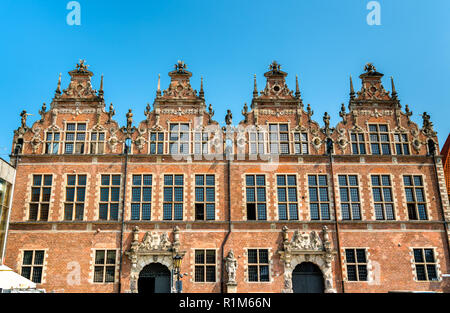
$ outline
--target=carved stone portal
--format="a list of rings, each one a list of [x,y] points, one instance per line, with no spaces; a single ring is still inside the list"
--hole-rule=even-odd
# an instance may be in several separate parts
[[[166,266],[171,272],[174,268],[173,257],[177,254],[184,258],[185,251],[180,251],[179,228],[175,227],[173,231],[173,241],[170,241],[169,236],[167,232],[162,233],[154,232],[146,232],[142,241],[143,242],[139,242],[139,229],[136,225],[133,230],[133,238],[130,250],[125,252],[131,261],[130,284],[130,289],[132,293],[138,293],[137,284],[140,273],[145,266],[151,263],[159,263]],[[174,275],[172,275],[172,292],[176,292]]]
[[[278,251],[284,263],[284,276],[285,280],[283,292],[286,293],[293,293],[292,280],[292,273],[296,266],[304,262],[310,262],[316,264],[322,271],[324,277],[325,293],[334,293],[337,291],[333,287],[333,281],[332,264],[333,256],[336,252],[332,251],[328,231],[326,226],[323,227],[322,236],[321,240],[319,233],[315,231],[311,231],[310,233],[295,231],[291,241],[289,241],[288,229],[285,225],[283,228],[283,238],[282,249]]]

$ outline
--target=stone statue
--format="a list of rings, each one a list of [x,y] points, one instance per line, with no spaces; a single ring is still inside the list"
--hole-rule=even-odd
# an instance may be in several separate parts
[[[330,123],[330,117],[326,111],[323,117],[324,125],[325,123],[324,129],[327,130],[331,127],[329,127]]]
[[[226,263],[226,270],[228,274],[228,283],[236,283],[236,275],[237,261],[235,257],[234,258],[234,253],[232,249],[231,249],[225,259]]]
[[[115,114],[115,109],[114,111],[113,105],[114,104],[110,103],[108,115],[108,122],[106,123],[110,123],[112,119],[112,118]]]
[[[214,115],[214,111],[212,107],[212,104],[209,104],[208,111],[208,124],[211,124],[212,118]]]
[[[227,115],[226,113],[225,119],[226,125],[231,125],[232,123],[232,115],[231,110],[227,110]]]
[[[247,123],[248,121],[248,108],[247,103],[244,103],[244,108],[243,106],[242,114],[244,117],[244,123]]]
[[[365,71],[368,72],[375,72],[376,70],[375,66],[371,63],[367,63],[364,68]]]
[[[127,123],[127,129],[131,129],[132,128],[133,118],[132,120],[133,114],[131,113],[132,111],[130,108],[127,114],[126,113]]]
[[[21,119],[21,128],[27,128],[26,124],[27,116],[32,114],[27,114],[25,110],[24,110],[20,113]]]

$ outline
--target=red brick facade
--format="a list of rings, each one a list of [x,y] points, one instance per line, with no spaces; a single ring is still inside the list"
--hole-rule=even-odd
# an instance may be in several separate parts
[[[340,113],[342,120],[335,128],[329,125],[329,116],[325,114],[323,127],[312,119],[313,111],[303,105],[298,80],[295,92],[287,88],[286,75],[275,61],[265,75],[267,80],[264,91],[259,92],[255,81],[251,107],[242,109],[243,119],[236,127],[229,112],[223,129],[213,119],[214,111],[206,106],[202,82],[199,93],[190,86],[191,74],[180,61],[170,73],[171,85],[162,93],[159,82],[153,107],[145,110],[147,119],[134,126],[131,111],[127,115],[127,125],[121,128],[113,119],[114,109],[105,110],[102,83],[98,91],[92,88],[90,78],[93,74],[82,61],[71,73],[71,82],[66,90],[62,90],[60,80],[49,111],[44,106],[40,111],[42,119],[28,128],[24,111],[21,127],[15,132],[12,161],[17,167],[14,195],[5,264],[20,272],[24,266],[24,251],[44,251],[40,288],[51,292],[138,292],[140,273],[146,265],[158,262],[172,270],[174,254],[182,255],[183,292],[290,292],[298,290],[298,265],[308,261],[319,267],[325,292],[450,291],[450,268],[448,237],[444,224],[450,220],[450,212],[435,132],[427,114],[422,128],[411,121],[409,107],[402,110],[393,82],[391,92],[386,92],[381,82],[382,75],[369,63],[362,75],[362,89],[355,94],[351,80],[349,111],[343,106]],[[113,282],[94,282],[96,267],[96,250],[115,250]],[[68,209],[70,181],[75,174],[86,177],[83,209]],[[202,203],[198,205],[196,175],[214,174],[212,199],[202,207],[208,219],[200,214]],[[214,261],[209,263],[209,282],[196,282],[202,271],[195,257],[197,249],[215,250]],[[346,255],[348,249],[363,251],[365,260],[357,260],[362,281],[353,281],[354,263]],[[428,270],[423,281],[413,249],[427,249]],[[172,199],[164,176],[170,174],[183,176],[182,189],[173,190]],[[134,192],[151,186],[150,215],[143,211],[144,196],[136,200]],[[225,260],[232,249],[236,261],[235,281],[229,279]],[[204,132],[208,153],[198,156],[197,132]],[[151,183],[136,188],[134,175],[151,175]],[[117,188],[103,181],[105,174],[121,175]],[[181,157],[170,153],[169,147],[188,148],[188,152]],[[267,258],[259,254],[259,267],[254,267],[253,249],[261,249]],[[170,123],[187,124],[189,136],[185,137],[183,125],[170,133]],[[347,175],[349,199],[345,195],[342,175]],[[163,153],[158,153],[158,133],[162,133]],[[290,189],[281,183],[283,174],[289,175]],[[46,185],[35,176],[52,175]],[[382,191],[383,200],[374,197],[375,189]],[[413,200],[407,198],[406,189],[413,189]],[[282,187],[288,190],[288,201],[283,199]],[[254,154],[253,149],[264,149],[264,153]],[[135,201],[140,203],[138,221]],[[103,188],[110,188],[107,201]],[[273,151],[272,159],[268,159],[267,151]],[[257,191],[254,200],[250,188]],[[252,177],[256,178],[256,186],[251,184]],[[164,209],[170,207],[171,217]]]

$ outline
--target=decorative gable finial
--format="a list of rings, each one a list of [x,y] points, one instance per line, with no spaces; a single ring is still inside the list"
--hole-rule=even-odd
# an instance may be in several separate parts
[[[350,74],[350,98],[352,101],[355,97],[355,93],[352,80],[352,76]]]
[[[343,124],[347,124],[345,123],[347,122],[345,118],[346,116],[346,111],[344,103],[341,104],[341,109],[339,113],[339,115],[342,119],[343,120]]]
[[[397,94],[394,83],[393,77],[391,75],[391,86],[392,90],[391,95],[392,95],[392,99],[396,100],[397,98]]]
[[[61,73],[59,73],[58,83],[57,84],[57,88],[55,92],[57,93],[55,94],[61,95]]]
[[[175,66],[175,71],[178,73],[186,73],[187,66],[183,61],[179,60],[178,61],[175,65],[174,68]]]
[[[103,97],[104,93],[103,88],[103,73],[101,76],[100,88],[98,92],[98,95],[101,97]]]
[[[281,65],[277,63],[278,62],[274,60],[269,66],[269,70],[270,70],[274,73],[279,73],[281,70]]]
[[[160,74],[158,74],[158,81],[157,86],[157,90],[156,94],[158,98],[159,97],[161,96],[160,79]]]
[[[258,96],[257,83],[256,78],[256,74],[254,74],[254,83],[253,98],[259,97]]]
[[[298,76],[297,74],[296,77],[296,89],[295,96],[298,100],[299,99],[301,95],[299,87]]]
[[[372,73],[376,72],[376,70],[375,66],[371,63],[367,63],[364,68],[364,70],[368,73]]]
[[[204,98],[203,82],[203,78],[201,75],[201,84],[200,88],[199,95],[200,98]]]
[[[88,72],[88,69],[89,65],[85,64],[85,60],[84,59],[80,59],[78,65],[77,63],[76,68],[77,72],[79,72],[83,73]]]

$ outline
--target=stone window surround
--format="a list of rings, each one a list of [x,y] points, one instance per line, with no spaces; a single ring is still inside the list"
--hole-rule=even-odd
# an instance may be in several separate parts
[[[372,210],[371,211],[372,214],[371,217],[373,221],[390,221],[394,222],[398,220],[399,220],[399,216],[398,212],[399,208],[397,197],[395,197],[395,193],[394,191],[396,186],[394,180],[394,175],[390,173],[369,173],[367,177],[368,177],[368,187],[367,187],[370,191],[370,202]],[[390,188],[391,188],[393,208],[394,218],[393,220],[383,219],[385,220],[377,220],[376,217],[375,208],[375,204],[373,194],[373,190],[374,186],[372,184],[372,176],[376,176],[374,175],[381,176],[389,176],[390,181],[391,185]],[[383,188],[383,186],[380,187]]]
[[[215,247],[198,247],[194,248],[191,248],[191,257],[190,259],[192,260],[190,264],[190,282],[194,283],[195,284],[206,284],[213,285],[219,283],[220,283],[220,269],[221,265],[219,261],[219,248]],[[195,265],[196,267],[195,258],[195,250],[214,250],[215,252],[215,256],[216,260],[214,264],[216,266],[215,271],[215,282],[196,282],[195,279]]]
[[[291,173],[282,172],[278,172],[273,174],[273,175],[275,179],[275,196],[274,203],[276,203],[276,208],[274,211],[274,219],[280,221],[301,221],[301,203],[300,198],[301,200],[300,193],[300,183],[299,179],[300,175],[299,176],[297,172]],[[278,202],[279,204],[278,197],[278,188],[277,177],[278,175],[282,175],[286,177],[289,175],[292,175],[296,177],[296,185],[295,185],[297,197],[297,211],[298,219],[294,220],[289,219],[285,220],[280,220],[279,217]],[[288,216],[289,214],[289,209],[287,206]],[[286,185],[286,191],[288,186],[289,185]],[[286,197],[288,197],[287,193],[286,192]]]
[[[414,282],[419,283],[435,283],[442,282],[443,280],[441,271],[440,267],[439,254],[437,251],[436,247],[416,246],[418,247],[409,247],[409,251],[411,263],[412,275]],[[436,269],[437,279],[436,281],[423,280],[418,280],[415,265],[414,253],[413,250],[415,249],[432,249],[434,254],[435,262]]]
[[[90,255],[89,268],[88,283],[97,285],[104,284],[114,284],[118,283],[119,275],[119,266],[117,266],[119,262],[120,254],[119,256],[120,252],[116,247],[107,248],[109,247],[95,247],[90,249],[91,251]],[[98,250],[115,250],[116,252],[115,269],[114,282],[94,282],[95,263],[96,251]]]
[[[124,219],[130,221],[142,221],[142,219],[136,220],[132,220],[131,217],[132,190],[133,186],[133,175],[140,175],[141,177],[144,175],[151,175],[152,177],[152,183],[150,186],[146,186],[152,188],[151,195],[151,205],[150,220],[143,220],[146,221],[154,221],[155,219],[155,211],[154,199],[155,189],[155,179],[156,175],[154,173],[146,172],[141,172],[137,173],[131,173],[128,175],[126,180],[127,192],[128,195],[125,196],[127,200],[127,203],[125,203],[125,210]],[[142,186],[141,184],[141,192],[142,190],[143,184]],[[140,208],[140,209],[142,213],[142,208]],[[142,200],[141,198],[141,202],[142,204]],[[120,197],[122,196],[121,194]]]
[[[316,173],[311,173],[309,172],[305,174],[305,182],[307,198],[306,204],[308,215],[308,221],[312,221],[311,217],[310,202],[309,185],[308,178],[311,174],[317,177],[320,175],[326,175],[327,177],[327,185],[329,202],[329,209],[330,219],[326,220],[322,219],[318,219],[317,221],[333,221],[335,220],[334,211],[334,203],[332,195],[332,190],[331,179],[336,179],[337,179],[337,175],[335,178],[331,178],[331,177],[332,176],[327,173],[320,173],[322,172]],[[335,183],[335,187],[337,186]],[[336,196],[338,196],[337,193]],[[319,193],[318,196],[319,198]],[[320,206],[319,209],[320,211]]]
[[[102,175],[109,175],[110,177],[113,175],[119,175],[120,177],[119,193],[118,210],[118,221],[120,221],[120,217],[124,208],[122,207],[123,191],[123,177],[122,173],[119,173],[107,172],[105,173],[98,173],[97,176],[97,182],[95,195],[96,203],[96,213],[94,219],[97,221],[115,221],[117,220],[113,220],[109,219],[110,212],[109,205],[108,207],[108,219],[104,220],[100,220],[100,192],[101,188],[103,185],[101,183],[101,179]],[[108,201],[108,205],[111,202],[109,201]],[[109,189],[111,186],[113,185],[109,185]]]
[[[273,283],[274,279],[273,266],[273,254],[272,247],[243,247],[244,251],[244,281],[245,283],[254,284],[269,284]],[[268,256],[269,276],[269,281],[249,281],[248,274],[248,250],[254,249],[261,250],[267,250],[268,252]]]
[[[27,248],[19,249],[18,259],[17,266],[17,273],[21,274],[22,270],[23,261],[24,255],[24,251],[38,251],[36,250],[44,251],[44,257],[43,261],[42,270],[41,283],[37,283],[38,285],[41,284],[45,284],[46,282],[46,278],[47,270],[46,272],[47,266],[48,254],[49,248],[36,248],[32,247],[34,248]]]
[[[351,246],[347,247],[341,247],[341,255],[342,269],[342,273],[343,279],[345,283],[364,283],[373,284],[374,280],[373,265],[371,261],[370,254],[370,248],[368,247],[362,247]],[[366,257],[367,279],[366,281],[356,280],[357,281],[352,281],[348,280],[347,265],[346,259],[346,255],[345,251],[348,249],[364,249],[365,251]]]

